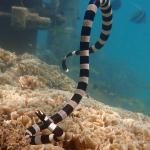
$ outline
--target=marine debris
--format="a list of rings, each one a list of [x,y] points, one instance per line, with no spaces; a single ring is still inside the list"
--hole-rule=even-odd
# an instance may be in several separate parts
[[[23,0],[1,0],[0,3],[0,22],[1,26],[0,31],[1,35],[0,36],[0,46],[3,48],[11,50],[12,49],[16,52],[20,54],[24,53],[25,52],[35,53],[36,49],[36,44],[37,34],[39,29],[47,29],[49,26],[51,22],[51,18],[49,16],[45,16],[40,13],[39,10],[44,11],[46,10],[42,7],[42,0],[27,0],[29,1]],[[19,43],[18,41],[19,38]]]
[[[11,25],[15,27],[16,28],[22,29],[29,28],[34,28],[34,29],[36,28],[49,26],[50,24],[50,18],[44,17],[40,17],[38,13],[32,13],[25,7],[19,7],[13,6],[12,8],[11,21]]]

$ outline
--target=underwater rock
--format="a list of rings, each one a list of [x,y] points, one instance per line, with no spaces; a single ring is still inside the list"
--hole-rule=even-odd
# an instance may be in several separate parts
[[[130,19],[130,21],[137,24],[144,23],[145,23],[146,19],[146,15],[145,11],[140,8],[136,8],[138,9],[135,11]]]
[[[121,8],[120,7],[122,6],[122,4],[121,0],[112,0],[111,3],[112,8],[113,10],[117,10]]]

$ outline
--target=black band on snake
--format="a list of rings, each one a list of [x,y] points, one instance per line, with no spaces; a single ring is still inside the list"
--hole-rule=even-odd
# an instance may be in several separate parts
[[[96,48],[97,49],[101,48],[104,44],[108,38],[110,29],[111,29],[112,16],[112,12],[109,0],[90,0],[87,9],[85,13],[84,20],[81,32],[80,49],[81,50],[74,53],[81,55],[80,56],[80,76],[79,81],[77,87],[73,96],[63,108],[58,112],[52,116],[47,116],[42,112],[38,110],[37,112],[36,110],[36,114],[38,117],[42,121],[33,125],[27,129],[25,135],[27,139],[30,139],[30,144],[34,145],[37,144],[44,144],[49,143],[53,141],[57,141],[64,140],[65,136],[65,134],[61,128],[56,124],[61,121],[71,114],[72,112],[79,103],[84,95],[88,84],[89,72],[89,53],[94,52]],[[103,25],[102,26],[102,32],[100,36],[100,40],[96,42],[96,44],[89,49],[89,45],[90,39],[91,30],[95,15],[97,11],[97,8],[100,8],[102,12]],[[49,135],[36,135],[36,133],[47,128],[53,133]],[[68,58],[70,54],[69,53]]]
[[[108,0],[106,3],[107,7],[99,7],[101,8],[102,16],[102,32],[101,32],[99,40],[93,45],[89,48],[89,53],[92,54],[90,53],[95,53],[97,50],[102,48],[109,37],[112,26],[112,11],[110,6],[110,2]],[[80,50],[73,50],[75,51],[70,52],[63,58],[62,63],[62,67],[65,72],[69,72],[69,70],[66,64],[67,58],[71,56],[80,55]]]

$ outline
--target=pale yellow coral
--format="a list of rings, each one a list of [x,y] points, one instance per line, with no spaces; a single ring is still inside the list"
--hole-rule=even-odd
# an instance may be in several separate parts
[[[150,150],[150,143],[148,143],[146,144],[143,145],[143,150]]]
[[[46,86],[37,78],[39,77],[26,75],[25,76],[21,76],[19,79],[19,82],[22,88],[25,89],[29,89],[42,88]]]
[[[74,85],[71,79],[62,74],[56,66],[50,66],[42,62],[35,57],[26,54],[23,56],[19,56],[11,68],[8,68],[3,76],[7,75],[13,81],[10,85],[8,81],[7,84],[0,85],[0,145],[3,149],[20,150],[74,150],[72,149],[79,150],[150,150],[150,118],[137,113],[133,113],[128,111],[110,107],[98,102],[91,98],[84,97],[79,105],[72,114],[59,124],[63,129],[66,134],[64,141],[40,146],[30,146],[28,142],[24,138],[25,128],[39,121],[34,112],[35,109],[43,110],[47,115],[51,115],[58,111],[72,96],[73,92],[63,91],[68,89],[68,90],[72,91]],[[47,87],[39,88],[32,88],[40,86],[36,82],[42,82]],[[50,134],[50,130],[43,130],[42,134]],[[21,82],[21,86],[28,87],[25,89],[19,88]],[[54,88],[56,89],[49,89],[49,87]],[[58,89],[64,89],[64,90],[55,90]],[[20,83],[18,82],[20,76]],[[67,85],[70,84],[71,88]]]
[[[27,85],[27,88],[34,88],[35,84],[37,84],[43,87],[47,86],[47,87],[59,89],[68,90],[73,90],[75,86],[75,82],[68,77],[62,73],[58,66],[53,65],[49,65],[41,61],[41,60],[34,56],[28,54],[20,55],[22,56],[17,56],[13,53],[0,49],[0,74],[1,72],[0,79],[0,84],[6,85],[4,84],[6,84],[18,86],[19,82],[17,81],[21,80],[22,81],[20,82],[25,82],[18,78],[22,78],[26,76],[28,76],[28,83],[27,81],[24,85],[23,83],[21,85],[25,87],[26,87],[25,84]],[[32,84],[28,86],[28,85],[31,80]]]
[[[18,116],[19,118],[19,113],[18,115],[17,111],[13,111],[12,113],[11,111],[10,117],[11,115],[11,120],[17,120]]]
[[[8,51],[6,51],[0,48],[0,59],[3,60],[4,63],[8,65],[10,65],[16,62],[17,58],[18,57],[14,54],[16,53],[12,53]]]
[[[130,118],[126,115],[119,112],[112,110],[114,108],[106,107],[97,103],[95,108],[95,100],[86,99],[84,98],[80,105],[77,107],[70,117],[67,118],[60,124],[66,133],[65,142],[64,140],[63,146],[67,150],[71,150],[72,146],[79,150],[85,150],[87,149],[94,150],[98,148],[102,150],[126,150],[127,147],[129,149],[146,150],[149,148],[150,138],[150,119],[143,117],[138,119],[134,113],[132,118],[131,112]],[[39,108],[40,108],[49,114],[54,110],[49,106],[53,105],[56,107],[60,105],[65,100],[70,98],[72,94],[68,92],[62,91],[52,90],[46,92],[42,91],[37,94],[36,91],[30,91],[31,97],[35,97],[35,101],[28,96],[29,100],[29,104],[28,107],[31,107],[32,102],[37,104]],[[19,110],[16,112],[10,113],[12,109],[8,109],[8,114],[11,114],[12,118],[13,119],[25,126],[28,126],[35,122],[33,120],[35,114],[27,108],[23,111]],[[44,99],[43,103],[39,97],[41,94],[41,99],[45,95],[51,95],[51,98],[45,103]],[[57,105],[53,104],[55,101],[51,103],[51,99],[56,99]],[[12,106],[18,109],[18,105],[22,105],[17,102],[17,107],[16,105]],[[50,132],[45,130],[41,133],[46,134]],[[19,97],[18,100],[23,99],[23,95],[20,93],[22,97]],[[33,109],[38,107],[36,105],[32,108]],[[15,99],[11,96],[13,102]],[[5,102],[9,100],[6,97]],[[7,94],[9,91],[7,88]],[[19,92],[17,89],[15,92]],[[7,110],[1,113],[5,113]],[[59,95],[58,97],[55,95]]]
[[[24,116],[19,116],[21,117],[17,118],[17,122],[19,122],[23,124],[23,126],[27,127],[26,128],[31,126],[32,124],[33,123],[31,118],[26,115],[22,115]]]
[[[55,146],[51,144],[47,144],[47,145],[33,146],[29,147],[32,149],[30,150],[66,150],[58,146]]]

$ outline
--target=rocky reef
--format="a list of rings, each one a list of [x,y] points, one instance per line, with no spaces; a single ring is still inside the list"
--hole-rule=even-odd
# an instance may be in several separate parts
[[[150,118],[138,113],[134,113],[124,110],[118,108],[114,108],[94,100],[93,98],[85,96],[79,105],[71,115],[59,124],[61,125],[66,134],[65,140],[60,142],[56,142],[44,145],[30,146],[24,137],[25,128],[26,128],[39,120],[34,113],[34,109],[39,109],[45,112],[46,114],[51,115],[58,111],[71,97],[76,84],[75,82],[61,72],[58,66],[49,65],[43,62],[34,56],[27,54],[17,56],[13,53],[0,49],[0,149],[3,150],[9,149],[10,150],[78,150],[150,150]],[[48,134],[51,132],[45,129],[42,134]]]

